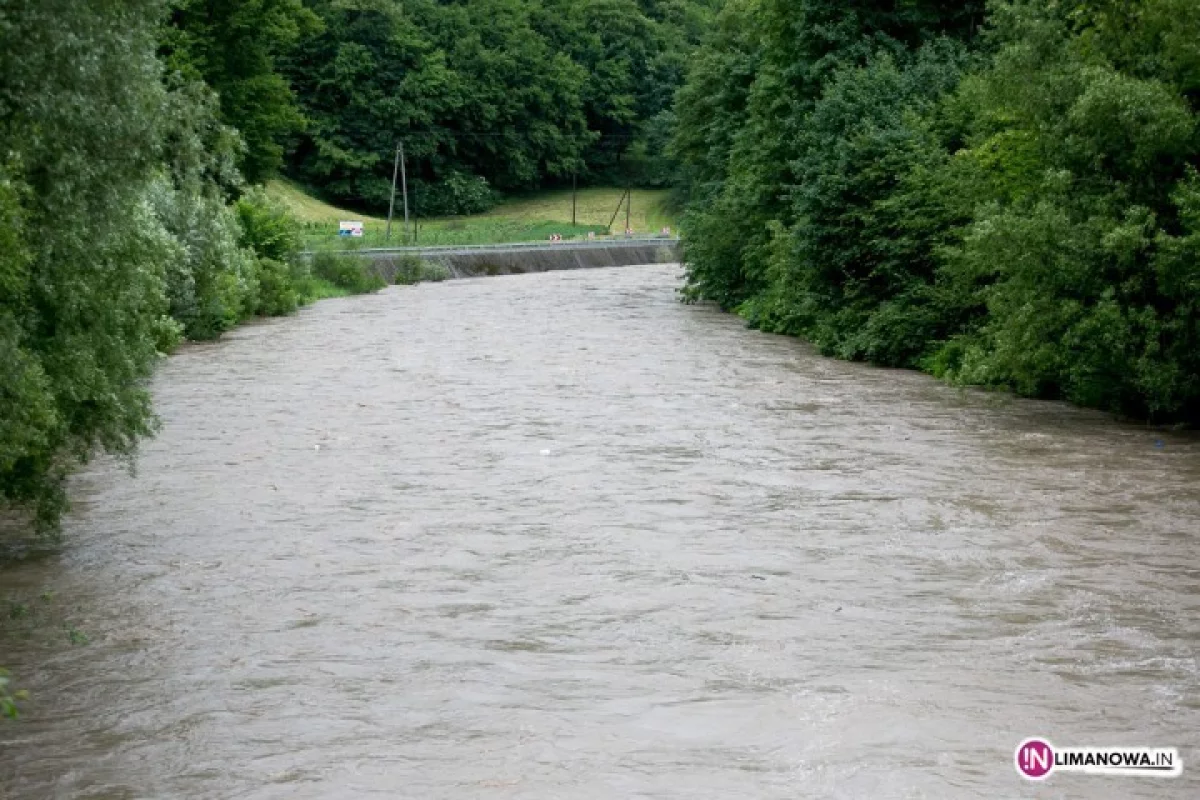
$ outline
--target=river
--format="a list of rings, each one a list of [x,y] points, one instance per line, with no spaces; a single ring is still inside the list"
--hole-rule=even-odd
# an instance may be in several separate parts
[[[0,796],[8,798],[685,798],[1200,797],[1200,441],[1069,407],[954,389],[921,375],[823,359],[799,341],[745,330],[736,318],[677,302],[678,265],[456,280],[319,303],[295,317],[242,327],[217,344],[190,346],[163,364],[153,386],[164,429],[144,450],[135,476],[102,459],[77,477],[62,556],[0,571],[0,598],[48,591],[89,643],[9,636],[0,657],[34,696],[21,723],[0,726]],[[1012,765],[1015,744],[1035,734],[1063,746],[1178,746],[1186,767],[1175,780],[1053,775],[1042,785],[1023,782]]]

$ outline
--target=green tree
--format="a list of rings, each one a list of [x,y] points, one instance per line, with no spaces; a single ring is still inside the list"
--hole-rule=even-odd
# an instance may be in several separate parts
[[[459,105],[453,117],[445,116],[436,125],[446,135],[445,144],[430,159],[425,178],[435,180],[455,161],[502,190],[537,188],[546,177],[569,175],[589,138],[581,93],[587,73],[566,54],[558,51],[532,26],[532,3],[522,0],[473,0],[469,3],[426,4],[422,16],[434,42],[446,55],[448,68],[457,76]]]
[[[811,138],[805,135],[806,120],[825,90],[844,70],[863,66],[887,53],[903,63],[920,44],[940,37],[967,38],[982,17],[981,3],[913,2],[903,4],[822,0],[741,0],[725,5],[715,35],[698,56],[687,85],[680,91],[676,148],[684,162],[691,198],[685,244],[690,270],[688,298],[714,300],[728,309],[758,294],[771,282],[766,274],[778,223],[787,229],[797,220],[787,190],[803,182],[795,167],[810,155]]]
[[[698,45],[713,16],[715,3],[684,0],[661,2],[653,0],[548,0],[535,4],[535,25],[557,49],[568,54],[587,74],[581,89],[588,128],[599,135],[583,154],[584,174],[600,180],[632,180],[651,185],[666,183],[663,170],[673,165],[664,150],[674,127],[673,98],[686,73],[688,58]]]
[[[640,2],[633,0],[406,0],[313,0],[308,4],[324,23],[323,32],[307,37],[286,61],[286,72],[311,123],[293,151],[292,171],[301,181],[343,203],[380,210],[388,204],[395,143],[403,137],[410,165],[410,184],[419,214],[479,212],[495,201],[493,190],[516,191],[564,183],[573,176],[664,185],[672,163],[665,151],[674,126],[673,97],[716,0]]]
[[[1140,416],[1197,419],[1200,382],[1194,260],[1189,262],[1195,227],[1194,161],[1200,151],[1195,101],[1194,45],[1180,46],[1200,34],[1200,16],[1171,1],[1150,0],[1133,10],[1102,1],[1065,9],[1023,1],[996,4],[991,29],[998,49],[991,65],[963,87],[972,130],[960,159],[974,162],[983,199],[960,247],[949,254],[948,276],[975,283],[988,316],[946,347],[938,361],[950,375],[965,382],[1004,386],[1024,394],[1053,397]]]
[[[791,164],[798,183],[790,194],[792,223],[776,246],[768,272],[770,288],[743,310],[753,324],[774,331],[805,336],[828,354],[897,366],[915,366],[927,353],[928,343],[951,334],[962,310],[941,302],[933,288],[938,269],[938,249],[953,242],[955,226],[969,222],[971,209],[937,186],[948,158],[935,110],[941,97],[957,86],[966,58],[963,47],[944,38],[919,49],[904,66],[900,57],[884,53],[861,67],[848,67],[833,73],[820,99],[814,104],[797,138],[801,155]]]
[[[87,459],[98,446],[120,455],[132,455],[139,437],[154,429],[146,383],[156,359],[163,326],[169,326],[163,283],[172,243],[145,201],[158,161],[159,124],[164,103],[155,38],[162,8],[158,0],[114,0],[100,5],[59,0],[6,0],[0,7],[0,214],[4,219],[0,257],[0,355],[6,368],[0,372],[0,505],[31,509],[44,529],[53,525],[64,505],[63,483],[72,463]]]
[[[428,160],[450,141],[436,135],[440,121],[454,117],[463,102],[461,80],[447,67],[445,52],[438,51],[410,14],[403,13],[399,4],[390,0],[316,0],[310,5],[323,21],[322,31],[307,38],[286,66],[310,122],[295,151],[293,161],[296,175],[328,196],[351,205],[377,208],[386,206],[390,191],[393,150],[403,135],[412,158]]]
[[[983,35],[976,35],[982,9],[976,4],[741,0],[726,6],[714,36],[698,56],[678,101],[675,149],[684,166],[689,203],[684,236],[689,275],[684,299],[715,301],[767,329],[806,336],[829,354],[926,369],[955,381],[995,386],[1158,419],[1200,420],[1200,320],[1196,313],[1196,160],[1200,152],[1200,8],[1180,0],[1090,0],[1066,4],[1003,0],[990,3]]]
[[[278,59],[289,52],[300,38],[319,29],[319,19],[298,0],[173,0],[170,19],[162,35],[164,55],[169,70],[178,72],[185,80],[201,79],[219,95],[222,121],[238,130],[247,144],[238,165],[249,182],[259,183],[282,167],[285,143],[303,128],[304,119],[288,82],[275,67]]]

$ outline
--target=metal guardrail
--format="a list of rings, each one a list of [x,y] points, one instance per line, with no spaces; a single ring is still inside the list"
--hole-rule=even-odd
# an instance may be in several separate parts
[[[421,256],[500,252],[514,252],[538,250],[579,250],[656,245],[663,246],[679,245],[679,237],[651,237],[640,237],[562,241],[555,242],[543,241],[499,244],[411,246],[388,248],[370,248],[334,250],[340,254],[381,256],[412,254]],[[302,255],[311,256],[320,251],[305,251]]]

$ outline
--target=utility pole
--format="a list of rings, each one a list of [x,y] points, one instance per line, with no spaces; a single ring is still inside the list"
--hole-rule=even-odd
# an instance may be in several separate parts
[[[576,202],[577,188],[577,174],[573,170],[572,195],[572,227],[576,227],[576,210],[577,206]]]
[[[409,237],[409,215],[406,176],[406,169],[403,142],[402,139],[397,146],[394,165],[392,187],[387,226],[385,235],[385,239],[390,240],[390,236],[395,202],[397,177],[400,177],[402,186],[404,210],[404,233],[406,242]]]
[[[395,157],[391,195],[385,239],[390,241],[390,236],[394,209],[398,172],[401,160],[401,150],[399,145],[396,150]]]
[[[631,235],[631,230],[630,226],[631,218],[631,197],[632,191],[631,184],[627,183],[626,222],[625,228],[627,237]]]
[[[406,241],[408,240],[409,230],[409,210],[406,175],[406,169],[404,153],[403,141],[400,140],[398,150],[401,173],[403,196]]]
[[[618,204],[613,214],[610,218],[607,228],[611,235],[611,228],[620,211],[621,206],[626,200],[629,191],[627,188],[621,196],[618,202]]]

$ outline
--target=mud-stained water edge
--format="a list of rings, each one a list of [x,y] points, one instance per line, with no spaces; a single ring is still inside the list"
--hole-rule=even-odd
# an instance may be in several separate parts
[[[163,432],[145,446],[136,477],[99,462],[78,478],[62,556],[0,571],[0,597],[51,591],[91,643],[73,646],[17,637],[0,640],[0,658],[35,696],[20,724],[0,726],[0,798],[791,798],[1200,797],[1200,442],[1067,407],[958,391],[923,376],[821,359],[800,342],[745,330],[737,319],[676,302],[677,265],[458,280],[321,303],[292,318],[241,328],[216,345],[190,347],[164,364],[154,383]],[[1178,780],[1053,775],[1045,785],[1024,784],[1013,769],[1013,746],[1035,734],[1061,745],[1179,746],[1186,768]]]

